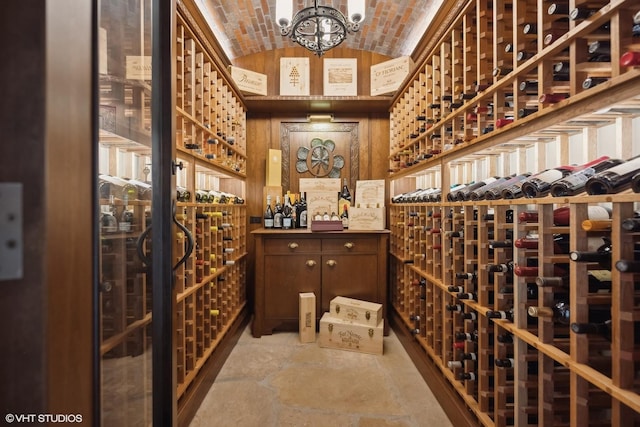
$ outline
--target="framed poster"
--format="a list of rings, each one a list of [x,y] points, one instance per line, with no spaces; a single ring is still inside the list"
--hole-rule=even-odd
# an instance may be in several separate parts
[[[309,58],[303,58],[294,57],[290,58],[280,58],[280,96],[310,96],[310,73]]]
[[[324,96],[357,96],[357,59],[353,58],[324,58],[323,90]]]

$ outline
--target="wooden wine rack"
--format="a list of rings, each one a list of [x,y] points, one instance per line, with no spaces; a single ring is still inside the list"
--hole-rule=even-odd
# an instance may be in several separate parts
[[[507,165],[508,154],[535,147],[539,170],[568,163],[569,136],[582,135],[584,152],[595,159],[598,128],[614,124],[618,157],[632,157],[632,121],[640,110],[640,68],[619,66],[619,58],[626,51],[640,51],[640,40],[631,38],[632,17],[640,8],[633,1],[566,1],[559,4],[595,9],[587,19],[570,20],[566,15],[548,15],[549,2],[540,0],[466,1],[450,19],[396,96],[390,112],[390,178],[392,195],[422,187],[441,186],[443,202],[390,204],[389,218],[391,259],[390,300],[396,312],[424,351],[424,358],[441,372],[481,426],[619,426],[640,425],[640,384],[637,380],[639,343],[634,342],[634,329],[638,318],[637,275],[611,270],[612,292],[605,294],[590,294],[586,284],[589,265],[569,261],[568,255],[554,254],[553,235],[569,234],[571,250],[586,250],[586,238],[605,234],[613,243],[612,260],[634,259],[634,244],[640,241],[640,234],[622,231],[621,220],[632,217],[640,202],[640,195],[628,191],[614,195],[465,202],[446,202],[447,189],[455,182],[463,182],[482,157],[490,170],[475,179],[525,172],[523,158],[516,167]],[[614,330],[611,343],[596,335],[579,335],[548,318],[533,318],[526,313],[529,306],[551,307],[559,298],[566,298],[571,308],[571,322],[588,322],[590,312],[599,307],[610,311]],[[537,258],[540,275],[552,276],[554,264],[569,264],[570,286],[564,292],[536,286],[534,277],[520,277],[508,272],[488,273],[487,266],[511,261],[523,266]],[[587,233],[580,227],[590,205],[604,205],[613,209],[612,231]],[[530,232],[540,235],[538,250],[523,250],[512,246],[491,248],[488,242],[520,239]],[[588,54],[590,42],[610,42],[610,61]],[[561,206],[570,206],[570,226],[553,225],[553,210]],[[513,309],[514,321],[487,318],[487,311]],[[519,212],[537,210],[539,222],[517,223]],[[562,148],[556,159],[546,159],[545,144],[552,141]],[[447,366],[449,361],[457,361],[460,353],[476,353],[475,360],[465,360],[461,368]],[[606,77],[606,81],[589,88],[582,88],[586,77]],[[458,286],[477,295],[477,300],[458,299]],[[514,358],[515,368],[496,367],[495,359]],[[558,103],[541,102],[542,94],[563,95]],[[556,63],[569,68],[568,77],[554,76]],[[471,341],[458,341],[455,334],[462,332],[475,336]],[[462,373],[476,373],[476,380],[460,380]],[[477,274],[472,280],[455,277],[462,272]],[[502,172],[495,166],[497,157],[502,157]],[[463,232],[463,237],[452,237],[451,232]],[[523,31],[525,26],[534,30],[530,35]]]
[[[176,37],[176,146],[178,162],[182,168],[178,174],[179,182],[190,194],[190,200],[177,202],[176,218],[189,232],[193,240],[193,252],[187,255],[188,235],[176,226],[173,252],[175,265],[186,256],[186,261],[176,268],[177,356],[177,397],[181,399],[199,374],[201,369],[240,315],[246,303],[247,216],[245,204],[235,204],[235,198],[229,198],[226,203],[196,203],[196,190],[228,192],[244,199],[246,154],[246,110],[241,98],[210,43],[200,29],[202,24],[195,5],[178,2]]]

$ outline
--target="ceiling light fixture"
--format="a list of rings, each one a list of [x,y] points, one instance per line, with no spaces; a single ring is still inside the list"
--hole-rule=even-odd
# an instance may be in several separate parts
[[[318,0],[314,0],[314,6],[302,9],[293,16],[293,7],[292,0],[276,0],[276,19],[283,36],[289,36],[297,43],[321,57],[327,51],[341,44],[345,39],[348,33],[354,33],[360,30],[360,24],[364,21],[365,13],[364,0],[348,0],[348,19],[341,11],[329,6],[318,6]]]

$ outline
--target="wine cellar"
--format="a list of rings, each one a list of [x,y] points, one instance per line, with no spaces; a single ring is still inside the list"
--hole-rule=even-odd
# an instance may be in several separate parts
[[[636,0],[374,0],[217,2],[212,0],[59,0],[54,8],[6,2],[3,51],[10,60],[0,72],[11,116],[0,124],[8,143],[0,145],[0,281],[7,282],[0,303],[7,362],[2,364],[4,421],[75,422],[105,426],[302,425],[409,425],[509,427],[640,427],[640,3]],[[14,37],[25,28],[33,29],[33,37]]]
[[[637,277],[633,274],[637,261],[636,217],[638,196],[631,187],[636,166],[640,85],[637,63],[631,59],[640,46],[636,26],[638,7],[630,2],[554,2],[518,1],[471,1],[460,9],[395,99],[391,114],[390,175],[393,203],[389,211],[391,236],[391,303],[430,360],[483,426],[562,426],[637,425],[640,421],[640,389],[637,376]]]

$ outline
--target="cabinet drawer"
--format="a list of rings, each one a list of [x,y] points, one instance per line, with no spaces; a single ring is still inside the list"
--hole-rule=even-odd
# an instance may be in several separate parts
[[[266,254],[276,253],[280,254],[291,253],[300,253],[319,252],[321,249],[321,243],[320,239],[308,239],[291,236],[287,238],[265,239],[264,244],[264,250]]]
[[[323,253],[329,252],[336,253],[367,253],[376,252],[378,240],[374,237],[370,238],[362,238],[344,237],[346,238],[330,239],[324,239],[322,242],[322,247]]]

